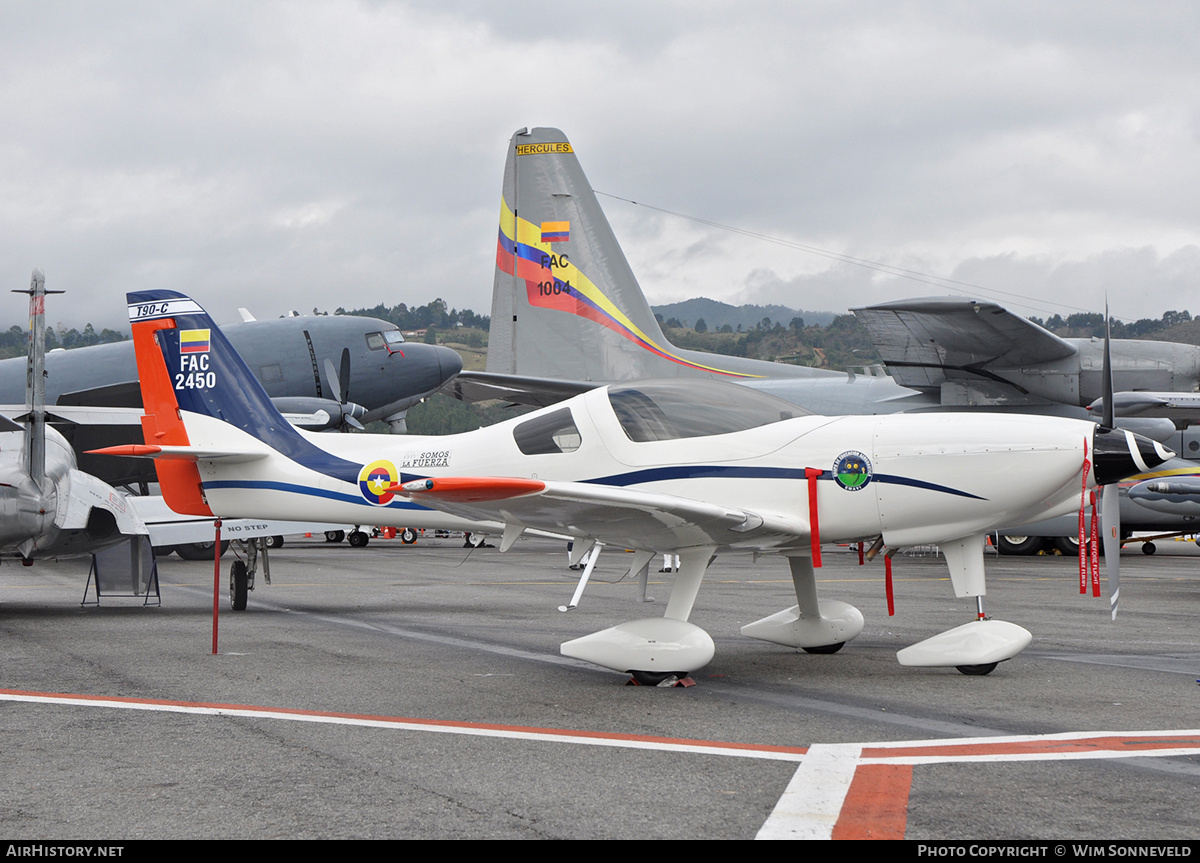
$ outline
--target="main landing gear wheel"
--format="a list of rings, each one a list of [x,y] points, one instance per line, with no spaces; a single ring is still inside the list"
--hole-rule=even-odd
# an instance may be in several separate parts
[[[416,531],[411,528],[404,528],[401,533],[400,536],[402,543],[407,544],[412,544],[416,542],[418,537]]]
[[[267,536],[264,541],[267,549],[276,549],[281,548],[284,544],[284,537],[279,535],[275,536]]]
[[[845,642],[834,643],[834,644],[811,647],[804,647],[803,650],[808,653],[825,655],[837,653],[845,644]]]
[[[344,531],[340,530],[333,530],[331,531],[325,531],[324,535],[326,542],[339,543],[343,541],[346,535]]]
[[[996,548],[999,554],[1010,555],[1035,555],[1042,545],[1042,536],[997,536]]]
[[[989,674],[998,666],[997,662],[974,665],[962,665],[956,666],[958,671],[964,675],[973,676],[984,676]]]
[[[1147,555],[1153,555],[1156,551],[1156,545],[1151,541],[1147,541],[1142,544],[1142,552]]]
[[[356,530],[350,533],[348,538],[349,544],[353,547],[359,548],[367,546],[370,538],[368,534],[362,531]]]
[[[1063,556],[1072,557],[1078,557],[1079,553],[1079,541],[1077,536],[1054,537],[1053,543]]]
[[[236,560],[231,564],[229,586],[231,608],[236,611],[243,611],[247,608],[248,588],[248,581],[247,568],[244,562],[240,560]]]

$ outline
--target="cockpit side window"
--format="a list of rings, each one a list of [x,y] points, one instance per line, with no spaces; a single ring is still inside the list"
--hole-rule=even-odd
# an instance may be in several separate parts
[[[530,455],[539,454],[568,453],[579,449],[581,438],[569,408],[564,408],[529,420],[516,426],[513,433],[515,441],[522,453]]]
[[[380,350],[384,349],[385,345],[383,334],[379,332],[372,332],[374,333],[369,333],[365,336],[368,347],[372,350]]]

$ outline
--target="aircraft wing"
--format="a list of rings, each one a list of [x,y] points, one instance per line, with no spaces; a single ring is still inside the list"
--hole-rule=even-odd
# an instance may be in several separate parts
[[[132,426],[140,428],[143,411],[140,407],[135,408],[123,407],[106,407],[55,405],[48,405],[46,409],[47,418],[51,422],[62,422],[83,425]],[[23,405],[0,405],[0,414],[18,419],[28,414],[29,408]]]
[[[601,385],[592,382],[533,377],[474,371],[464,371],[443,387],[443,391],[462,401],[474,402],[498,399],[513,403],[543,407],[551,405]]]
[[[506,538],[520,534],[518,528],[537,529],[570,536],[593,538],[606,543],[652,551],[666,551],[704,545],[777,548],[808,543],[808,526],[792,519],[663,494],[586,483],[491,477],[441,477],[411,481],[394,489],[424,506],[476,520],[502,521],[507,525]]]
[[[912,387],[937,387],[946,380],[948,370],[964,371],[988,377],[988,366],[1008,369],[1062,359],[1077,353],[1074,346],[1039,326],[994,303],[979,301],[964,297],[937,297],[904,300],[851,309],[866,327],[889,372],[898,383]]]

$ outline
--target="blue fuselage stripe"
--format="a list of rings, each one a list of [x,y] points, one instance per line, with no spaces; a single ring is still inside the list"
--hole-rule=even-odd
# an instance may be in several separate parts
[[[670,480],[709,478],[774,479],[805,480],[804,469],[707,465],[683,465],[676,466],[646,469],[580,481],[589,484],[623,487]],[[346,503],[367,505],[376,508],[427,509],[415,504],[396,500],[381,507],[370,504],[360,496],[308,486],[279,482],[226,480],[205,482],[204,489],[265,489],[312,496]],[[982,501],[986,498],[965,491],[911,478],[885,474],[873,474],[871,481],[905,486]],[[833,476],[830,471],[823,471],[819,479],[832,482]],[[420,479],[425,477],[405,472],[404,481]]]
[[[741,467],[713,465],[682,465],[668,467],[652,468],[582,481],[589,483],[621,487],[659,481],[682,479],[719,477],[728,478],[757,478],[805,480],[805,469],[764,467]],[[906,486],[973,499],[984,500],[981,496],[957,489],[908,477],[876,473],[871,475],[871,481]],[[833,481],[832,471],[823,471],[818,480]]]

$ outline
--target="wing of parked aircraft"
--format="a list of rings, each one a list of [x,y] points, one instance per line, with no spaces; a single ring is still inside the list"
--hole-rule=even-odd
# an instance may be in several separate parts
[[[598,387],[557,405],[475,431],[438,438],[308,434],[286,424],[230,344],[193,300],[170,291],[146,291],[128,295],[144,401],[146,448],[158,448],[156,464],[164,496],[176,512],[206,516],[242,516],[403,526],[420,501],[451,516],[467,516],[503,524],[502,551],[528,528],[573,536],[577,547],[605,541],[636,550],[634,565],[644,565],[652,553],[677,553],[682,565],[663,617],[633,621],[563,645],[563,652],[612,668],[653,676],[694,670],[712,658],[713,640],[688,620],[706,570],[717,551],[777,552],[789,559],[798,605],[743,628],[748,636],[829,653],[862,631],[862,613],[844,603],[817,600],[813,561],[821,541],[875,540],[890,547],[937,543],[946,556],[956,595],[975,598],[981,619],[908,648],[899,657],[903,664],[956,665],[981,674],[1023,649],[1032,636],[1018,625],[982,618],[984,534],[1009,522],[1076,509],[1081,489],[1112,481],[1170,457],[1158,444],[1084,421],[1047,417],[970,415],[820,416],[753,389],[715,381],[660,381]],[[202,352],[192,351],[185,335],[200,328],[211,334]]]
[[[591,483],[485,477],[419,479],[393,489],[422,503],[468,519],[500,521],[507,524],[528,525],[559,534],[578,534],[580,524],[594,525],[593,538],[643,549],[665,549],[697,544],[731,548],[806,547],[810,537],[807,527],[778,514],[757,512],[673,495]]]
[[[898,301],[851,309],[866,327],[889,372],[898,383],[916,388],[940,386],[946,379],[946,372],[955,369],[987,377],[989,367],[1011,368],[1050,362],[1072,356],[1078,351],[1076,347],[1039,326],[994,303],[959,297],[937,297]]]
[[[1062,405],[1085,408],[1098,418],[1103,410],[1105,341],[1097,339],[1062,338],[996,304],[967,297],[948,296],[901,300],[851,309],[866,327],[890,375],[900,384],[937,395],[942,407]],[[1110,356],[1117,417],[1169,418],[1181,426],[1200,420],[1200,400],[1195,391],[1200,381],[1200,347],[1149,340],[1125,339],[1111,342]]]
[[[468,371],[461,372],[442,390],[462,401],[475,402],[494,400],[503,400],[511,403],[545,407],[579,394],[599,385],[591,382]]]

